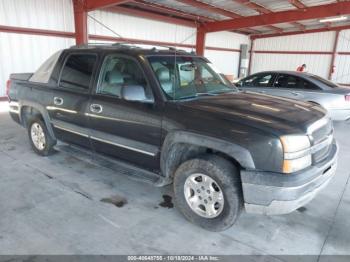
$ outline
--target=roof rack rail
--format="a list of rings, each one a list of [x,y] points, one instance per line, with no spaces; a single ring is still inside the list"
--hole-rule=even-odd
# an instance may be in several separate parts
[[[110,43],[99,42],[95,43],[88,43],[76,45],[71,46],[70,49],[88,48],[105,47],[115,48],[117,47],[125,49],[140,49],[141,47],[134,45],[136,44],[126,42],[120,43],[121,42]],[[182,49],[176,49],[178,48],[172,46],[158,45],[150,45],[152,50],[157,51],[157,47],[160,47],[165,48],[171,51],[182,52],[186,52],[184,53],[188,52]]]
[[[74,45],[69,48],[75,49],[74,48],[80,49],[78,48],[86,48],[103,47],[111,47],[132,48],[140,48],[136,46],[131,44],[123,43],[85,43],[87,44],[84,44]]]

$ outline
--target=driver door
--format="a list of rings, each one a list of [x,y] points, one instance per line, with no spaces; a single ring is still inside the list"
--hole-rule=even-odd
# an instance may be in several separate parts
[[[154,102],[153,94],[151,88],[139,63],[136,59],[122,55],[114,54],[110,54],[105,57],[101,70],[96,90],[92,93],[89,106],[87,108],[86,115],[88,116],[90,129],[91,141],[93,147],[97,152],[118,158],[138,166],[154,171],[159,170],[159,155],[161,131],[161,114]],[[140,88],[141,85],[145,92],[146,99],[142,99],[136,92],[133,100],[133,92],[128,92],[128,99],[123,98],[123,90],[129,88],[135,90],[135,87]]]

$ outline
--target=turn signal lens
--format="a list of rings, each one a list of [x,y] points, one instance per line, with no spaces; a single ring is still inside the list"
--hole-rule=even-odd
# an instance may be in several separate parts
[[[281,135],[280,140],[282,144],[284,156],[282,172],[287,174],[295,172],[311,166],[312,160],[310,151],[311,145],[310,141],[307,135],[287,135],[282,137]]]
[[[283,165],[283,173],[291,173],[296,172],[310,166],[312,163],[311,155],[310,154],[305,156],[304,157],[290,160],[284,160]]]
[[[308,137],[304,135],[288,135],[280,137],[280,139],[282,143],[283,149],[285,153],[291,153],[306,149],[310,147],[310,141]]]

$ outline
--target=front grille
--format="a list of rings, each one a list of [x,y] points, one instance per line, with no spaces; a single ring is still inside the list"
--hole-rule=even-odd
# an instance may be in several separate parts
[[[313,142],[313,144],[317,144],[321,142],[329,135],[331,134],[333,129],[332,122],[329,120],[325,122],[325,124],[320,127],[312,132],[311,134]],[[324,121],[323,119],[320,120]]]
[[[309,134],[312,142],[312,148],[314,149],[312,153],[312,159],[314,164],[318,163],[322,161],[327,157],[330,152],[333,139],[333,126],[331,120],[327,118],[324,118],[318,121],[310,127],[311,131]]]
[[[318,151],[316,152],[312,155],[313,161],[314,163],[318,163],[325,159],[327,157],[330,152],[331,148],[331,144],[328,144],[328,145],[324,147]]]

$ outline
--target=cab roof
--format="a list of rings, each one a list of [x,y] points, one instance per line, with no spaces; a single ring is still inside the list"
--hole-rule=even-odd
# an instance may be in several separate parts
[[[99,43],[96,43],[92,44],[85,44],[81,45],[71,46],[68,50],[96,50],[100,51],[101,50],[111,50],[122,51],[128,54],[139,55],[160,55],[158,54],[167,55],[176,55],[174,54],[185,55],[193,56],[197,55],[193,52],[188,52],[184,50],[180,49],[176,49],[175,47],[165,46],[160,46],[149,48],[142,48],[138,46],[127,44],[123,44],[117,43],[111,44]]]

